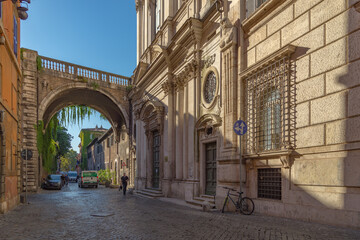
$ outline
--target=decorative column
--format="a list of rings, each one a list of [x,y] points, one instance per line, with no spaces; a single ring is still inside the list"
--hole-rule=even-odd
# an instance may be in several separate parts
[[[142,31],[143,27],[142,18],[143,20],[143,0],[136,0],[136,4],[137,20],[137,62],[139,62],[143,50],[142,47],[143,36],[144,36]]]
[[[183,179],[183,135],[184,107],[184,83],[183,79],[179,78],[178,78],[176,82],[177,98],[177,104],[176,112],[177,110],[176,119],[176,125],[177,123],[176,130],[176,179],[180,180]]]
[[[188,177],[188,166],[189,150],[189,146],[190,142],[188,142],[189,138],[188,139],[189,133],[188,135],[189,123],[189,111],[188,109],[189,95],[188,93],[189,89],[187,85],[187,83],[184,87],[184,99],[183,104],[184,102],[183,125],[183,154],[184,152],[183,159],[183,178],[185,181]]]
[[[168,78],[166,82],[162,84],[162,88],[164,92],[168,99],[168,143],[167,141],[168,147],[168,155],[166,160],[165,158],[164,167],[164,179],[166,179],[171,180],[175,175],[175,166],[174,161],[175,163],[174,138],[175,134],[174,133],[175,119],[174,98],[174,90],[172,80],[173,77],[172,74],[168,74]]]
[[[220,42],[220,46],[222,61],[222,69],[223,89],[222,91],[224,111],[224,138],[223,136],[224,144],[223,142],[224,148],[234,148],[236,151],[237,136],[233,130],[233,125],[236,120],[237,116],[237,51],[237,28],[231,24],[230,20],[226,16],[221,22],[222,34]]]

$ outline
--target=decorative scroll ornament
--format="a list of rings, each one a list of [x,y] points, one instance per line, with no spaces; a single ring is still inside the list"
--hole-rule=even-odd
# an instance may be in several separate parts
[[[284,168],[289,168],[293,165],[294,159],[292,156],[288,156],[289,155],[285,156],[281,156],[280,159],[280,160]]]
[[[233,26],[228,18],[223,18],[225,19],[221,20],[222,36],[220,42],[220,48],[222,48],[222,49],[228,46],[233,44],[237,44],[237,28]]]
[[[214,54],[212,55],[207,57],[206,60],[203,61],[203,68],[207,68],[211,67],[214,63],[216,58],[216,54]]]

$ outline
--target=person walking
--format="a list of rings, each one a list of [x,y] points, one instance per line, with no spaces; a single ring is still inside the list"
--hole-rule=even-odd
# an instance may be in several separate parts
[[[125,172],[124,171],[122,178],[121,176],[121,181],[122,185],[123,195],[126,195],[126,192],[127,184],[129,180],[128,175],[127,177]]]

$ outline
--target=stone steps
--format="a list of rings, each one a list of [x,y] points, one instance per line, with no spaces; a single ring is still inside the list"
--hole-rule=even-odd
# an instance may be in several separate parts
[[[148,188],[146,189],[134,191],[137,195],[145,197],[152,198],[164,197],[164,195],[161,190],[152,188]]]
[[[208,203],[211,210],[212,209],[216,209],[215,200],[214,201],[214,196],[204,195],[199,196],[201,197],[195,197],[191,200],[189,200],[185,201],[189,204],[199,207],[203,207],[204,205]]]

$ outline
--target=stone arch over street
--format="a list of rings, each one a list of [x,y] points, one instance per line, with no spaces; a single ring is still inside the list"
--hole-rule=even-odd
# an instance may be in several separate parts
[[[125,125],[127,128],[129,125],[129,120],[127,110],[125,107],[118,103],[118,101],[107,91],[103,89],[99,89],[95,90],[89,87],[83,83],[75,83],[62,86],[51,92],[42,101],[39,106],[39,120],[44,121],[45,126],[53,115],[60,110],[65,107],[73,105],[85,105],[90,107],[96,110],[105,116],[109,121],[112,127],[116,128]]]
[[[125,128],[128,133],[129,125],[129,103],[126,96],[127,92],[126,87],[130,85],[131,79],[127,77],[97,70],[41,56],[35,51],[27,49],[23,49],[22,54],[22,67],[24,79],[22,89],[21,109],[22,113],[22,149],[29,149],[33,151],[33,158],[28,161],[27,168],[28,172],[27,181],[23,178],[23,186],[30,191],[36,191],[41,183],[41,160],[37,150],[37,140],[35,127],[41,120],[46,126],[55,113],[68,106],[77,105],[81,105],[90,107],[96,110],[105,116],[110,123],[113,129],[116,141],[120,142],[120,136]]]

